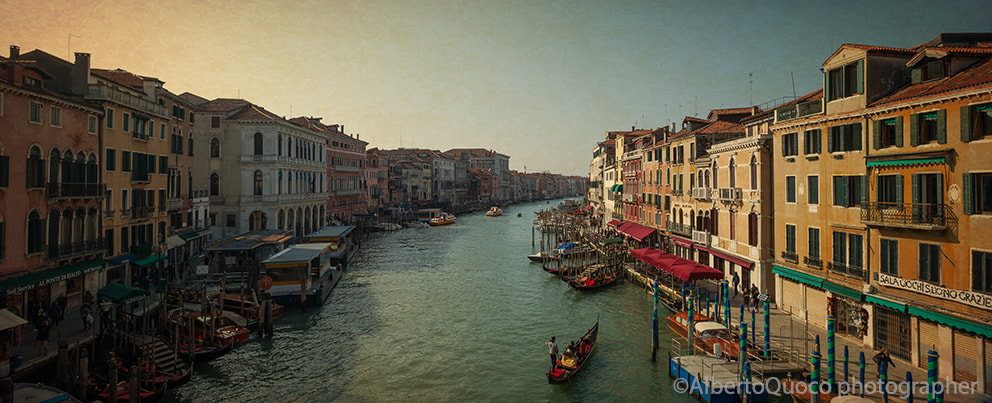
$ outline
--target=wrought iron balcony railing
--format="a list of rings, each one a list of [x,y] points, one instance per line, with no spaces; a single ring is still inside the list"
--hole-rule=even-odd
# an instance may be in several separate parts
[[[694,243],[705,245],[709,245],[710,239],[711,234],[705,231],[692,230],[692,239]]]
[[[887,226],[903,228],[931,230],[942,230],[957,224],[957,218],[952,209],[947,204],[903,203],[873,202],[863,202],[861,207],[861,221],[866,224],[880,226]]]
[[[691,189],[691,195],[694,199],[701,200],[709,200],[711,197],[711,188],[698,187]]]
[[[53,198],[101,198],[105,196],[106,184],[88,183],[47,183],[48,197]]]
[[[692,236],[692,229],[691,225],[685,224],[681,224],[674,222],[670,221],[666,221],[666,229],[671,232],[686,236]]]
[[[717,199],[723,201],[740,201],[742,198],[742,192],[741,188],[717,188]]]
[[[865,270],[860,267],[852,266],[835,262],[828,262],[828,270],[836,273],[840,273],[850,277],[855,277],[867,281],[865,274],[866,274]]]
[[[822,268],[822,260],[819,258],[807,256],[806,255],[803,259],[804,263],[809,267],[818,269]]]
[[[794,263],[798,263],[798,254],[794,252],[784,251],[782,251],[781,256],[783,260],[789,262]]]
[[[103,252],[106,248],[106,242],[105,238],[99,238],[94,240],[74,242],[65,244],[49,245],[47,247],[48,259],[57,259],[68,258],[85,254]]]

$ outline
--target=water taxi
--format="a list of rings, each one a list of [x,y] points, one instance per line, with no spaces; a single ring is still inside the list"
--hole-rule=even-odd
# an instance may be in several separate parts
[[[304,304],[314,306],[322,304],[341,276],[341,271],[338,266],[331,263],[331,259],[336,253],[330,243],[306,243],[293,246],[276,254],[262,262],[262,275],[271,279],[271,287],[268,291],[274,300],[283,306],[299,306]]]
[[[487,211],[486,216],[491,217],[497,217],[502,215],[502,209],[496,206],[493,206]]]
[[[453,224],[457,219],[454,215],[444,212],[440,212],[438,216],[432,217],[429,223],[430,226],[441,226]]]

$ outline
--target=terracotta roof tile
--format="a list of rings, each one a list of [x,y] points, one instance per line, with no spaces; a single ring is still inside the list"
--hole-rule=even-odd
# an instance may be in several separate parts
[[[143,91],[144,87],[145,78],[122,69],[110,70],[91,68],[91,74],[98,76],[107,80],[112,81],[121,85],[127,86],[140,91]],[[157,79],[149,78],[149,79],[157,81]]]
[[[992,57],[978,62],[961,72],[951,77],[908,85],[873,103],[868,107],[873,108],[901,102],[906,102],[947,95],[951,93],[979,88],[992,88]]]

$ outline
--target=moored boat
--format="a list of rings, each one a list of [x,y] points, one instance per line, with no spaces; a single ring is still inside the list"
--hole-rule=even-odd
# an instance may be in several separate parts
[[[330,243],[305,243],[295,245],[272,256],[261,263],[263,268],[264,275],[271,280],[271,287],[268,291],[273,300],[284,306],[299,306],[303,304],[314,306],[322,305],[340,278],[342,271],[330,263],[333,252]]]
[[[442,212],[436,216],[430,219],[429,224],[431,226],[443,226],[453,224],[457,219],[457,217],[448,213]]]
[[[553,368],[546,373],[549,384],[558,384],[570,382],[572,377],[580,370],[582,369],[592,354],[597,342],[599,329],[599,320],[597,319],[596,323],[579,339],[570,343]]]
[[[197,343],[193,344],[187,344],[179,346],[178,353],[183,359],[197,363],[209,361],[224,355],[231,351],[234,344],[230,343],[222,346],[208,345],[201,343]]]
[[[606,268],[602,265],[594,265],[594,267],[586,270],[578,275],[569,279],[568,284],[574,288],[582,290],[591,290],[607,286],[615,283],[622,279],[619,270]]]
[[[340,265],[342,268],[346,268],[353,258],[357,255],[360,245],[358,234],[355,230],[357,226],[328,226],[302,238],[301,243],[330,243],[330,249],[329,259],[332,266]]]
[[[708,354],[732,360],[737,360],[740,349],[739,342],[735,342],[732,336],[725,326],[704,315],[694,313],[693,333],[695,349],[696,348]],[[670,329],[683,338],[687,338],[688,314],[684,311],[667,317],[667,323]]]
[[[245,343],[250,335],[250,331],[236,322],[224,315],[212,315],[207,312],[196,311],[192,312],[180,308],[170,312],[169,319],[173,326],[178,327],[179,334],[190,335],[199,340],[203,340],[209,344],[220,346]]]
[[[528,258],[533,262],[541,262],[549,260],[561,259],[558,257],[552,256],[547,253],[543,251],[535,254],[528,255]]]

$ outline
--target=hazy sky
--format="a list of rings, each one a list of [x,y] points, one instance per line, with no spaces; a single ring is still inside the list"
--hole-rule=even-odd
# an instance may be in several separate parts
[[[820,64],[844,42],[908,48],[931,39],[941,32],[992,32],[992,1],[695,1],[691,0],[589,1],[492,0],[262,1],[193,0],[146,1],[0,0],[0,46],[19,45],[22,53],[37,49],[65,58],[72,52],[91,52],[93,68],[122,69],[160,79],[175,93],[190,91],[206,98],[241,97],[284,116],[319,116],[379,148],[489,148],[510,155],[511,169],[587,175],[592,148],[609,131],[659,127],[687,115],[705,117],[710,109],[761,104],[780,97],[805,94],[821,86]]]

